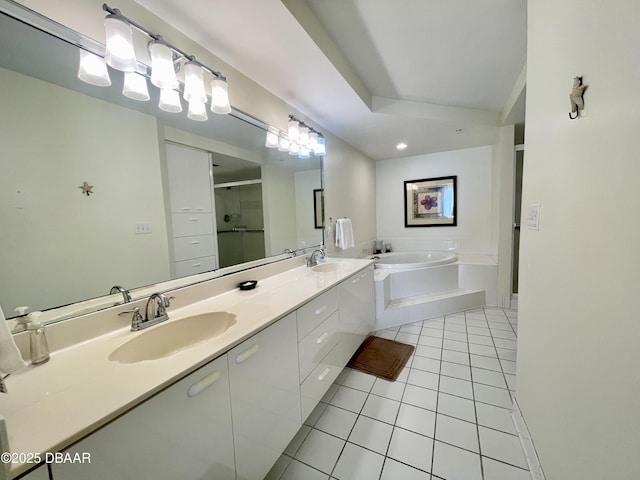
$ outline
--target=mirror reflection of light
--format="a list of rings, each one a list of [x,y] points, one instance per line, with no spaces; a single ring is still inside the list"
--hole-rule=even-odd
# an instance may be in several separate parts
[[[104,87],[110,86],[111,82],[106,63],[102,57],[93,54],[82,49],[79,49],[80,57],[78,76],[79,79],[87,83],[95,86]]]

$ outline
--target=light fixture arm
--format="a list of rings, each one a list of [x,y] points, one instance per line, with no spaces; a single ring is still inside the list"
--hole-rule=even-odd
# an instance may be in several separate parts
[[[215,77],[226,81],[226,79],[221,72],[213,70],[196,59],[194,55],[189,54],[169,43],[160,35],[152,32],[134,21],[123,15],[119,9],[110,7],[104,2],[102,9],[112,15],[119,17],[155,41],[159,41],[163,43],[173,51],[183,58],[196,64],[205,70],[211,73]]]

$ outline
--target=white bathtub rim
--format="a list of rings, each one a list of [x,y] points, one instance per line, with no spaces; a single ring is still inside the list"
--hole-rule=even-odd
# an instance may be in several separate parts
[[[408,255],[412,255],[424,258],[433,254],[438,259],[412,262],[387,264],[388,263],[376,262],[375,265],[375,269],[390,270],[399,270],[412,269],[427,268],[454,263],[458,260],[458,255],[453,252],[429,250],[430,251],[399,251],[379,254],[375,255],[381,258],[390,258]]]

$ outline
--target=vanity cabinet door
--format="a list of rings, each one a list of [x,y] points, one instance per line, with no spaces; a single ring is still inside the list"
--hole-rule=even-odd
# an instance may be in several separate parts
[[[235,480],[235,469],[228,376],[227,359],[226,355],[208,364],[150,399],[65,451],[72,454],[90,453],[91,463],[52,464],[53,480],[172,479],[212,479]]]
[[[298,367],[296,316],[295,312],[281,319],[228,352],[237,477],[238,480],[262,480],[279,457],[301,426],[300,391]]]
[[[372,265],[341,283],[339,289],[339,306],[341,341],[344,365],[346,364],[366,337],[375,328],[375,308],[374,271]]]

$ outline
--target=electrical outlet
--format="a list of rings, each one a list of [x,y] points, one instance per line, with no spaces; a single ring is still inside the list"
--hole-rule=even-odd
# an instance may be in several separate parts
[[[145,222],[147,223],[136,223],[135,226],[135,234],[148,234],[152,233],[151,223]]]

